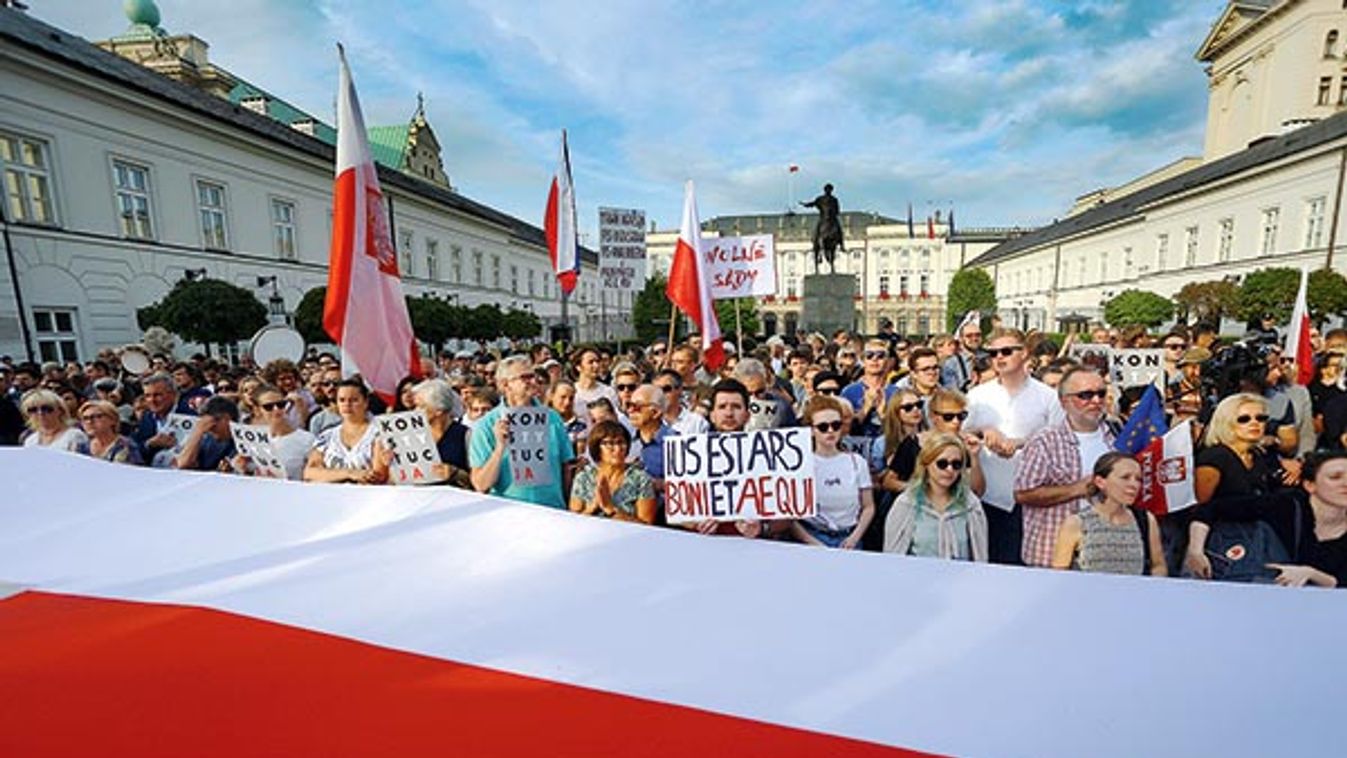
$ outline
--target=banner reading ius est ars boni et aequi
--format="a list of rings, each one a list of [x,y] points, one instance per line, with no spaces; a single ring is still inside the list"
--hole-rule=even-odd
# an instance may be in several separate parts
[[[816,515],[814,467],[810,430],[798,427],[734,433],[717,433],[667,437],[664,443],[666,498],[666,514],[669,523],[807,518]]]

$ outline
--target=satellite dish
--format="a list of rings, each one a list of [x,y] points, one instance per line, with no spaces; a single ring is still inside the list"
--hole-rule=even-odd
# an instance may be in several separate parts
[[[263,327],[250,339],[249,352],[257,366],[264,366],[277,359],[287,359],[297,363],[303,358],[306,345],[300,333],[289,326],[273,324]]]

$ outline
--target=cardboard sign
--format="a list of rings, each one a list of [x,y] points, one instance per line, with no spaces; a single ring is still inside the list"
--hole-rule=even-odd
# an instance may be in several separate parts
[[[884,453],[885,449],[885,439],[881,436],[847,436],[842,439],[840,447],[844,450],[858,454],[865,459],[871,471],[882,471],[885,467]]]
[[[641,289],[645,282],[646,240],[646,213],[642,210],[599,207],[599,265],[603,289],[607,291],[624,291],[633,293]]]
[[[508,452],[511,476],[514,484],[535,486],[552,485],[553,479],[548,442],[549,425],[547,408],[537,406],[506,408],[509,429]]]
[[[1131,387],[1155,384],[1163,390],[1165,385],[1164,349],[1119,349],[1112,351],[1110,362],[1112,380],[1117,386],[1124,389]]]
[[[230,427],[238,454],[248,458],[256,469],[259,475],[267,478],[288,479],[287,472],[273,446],[269,429],[263,426],[255,426],[232,423]]]
[[[375,416],[377,427],[376,438],[392,455],[389,472],[389,483],[400,485],[428,484],[442,481],[442,477],[436,475],[434,465],[441,462],[436,445],[431,435],[429,421],[421,410]]]
[[[1082,365],[1091,367],[1104,376],[1110,376],[1112,348],[1107,345],[1086,343],[1088,344],[1074,344],[1070,346],[1067,355]]]
[[[702,240],[702,251],[711,279],[713,300],[743,297],[758,297],[776,294],[776,282],[774,240],[773,235],[754,235],[741,237],[706,238]]]
[[[759,398],[752,397],[749,404],[749,418],[745,426],[745,431],[754,431],[762,429],[769,429],[775,426],[778,400],[770,397]]]
[[[803,427],[733,433],[716,433],[669,437],[665,439],[666,514],[669,523],[809,518],[816,515],[813,454],[810,431]]]

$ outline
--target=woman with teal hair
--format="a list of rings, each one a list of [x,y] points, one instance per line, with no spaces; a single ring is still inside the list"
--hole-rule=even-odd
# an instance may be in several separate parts
[[[895,500],[885,522],[884,552],[897,554],[984,562],[988,561],[987,520],[980,501],[968,486],[969,451],[962,439],[955,434],[940,433],[929,435],[919,452],[915,472],[907,487]]]

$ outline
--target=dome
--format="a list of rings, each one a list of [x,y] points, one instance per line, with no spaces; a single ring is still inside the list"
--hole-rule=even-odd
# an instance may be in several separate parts
[[[161,19],[159,10],[152,0],[123,0],[123,11],[132,24],[144,25],[154,29],[159,27]]]

